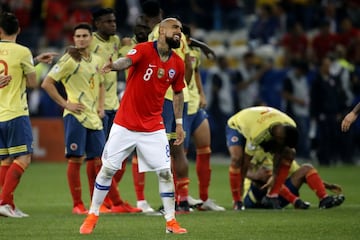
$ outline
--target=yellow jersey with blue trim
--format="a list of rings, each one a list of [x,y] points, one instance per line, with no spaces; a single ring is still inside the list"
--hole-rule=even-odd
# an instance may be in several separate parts
[[[11,75],[12,79],[7,86],[0,88],[0,122],[11,120],[20,116],[28,116],[29,114],[26,90],[26,75],[35,72],[35,69],[33,63],[33,57],[30,50],[26,47],[14,42],[6,41],[0,41],[0,72],[5,75]]]
[[[173,49],[172,50],[183,60],[185,65],[185,55],[190,53],[190,51],[189,47],[187,43],[186,36],[182,33],[181,32],[180,46],[179,48]],[[148,37],[148,41],[157,41],[159,37],[159,24],[157,24],[149,35]],[[186,87],[183,90],[184,98],[184,102],[188,102],[189,100],[189,95],[188,91],[187,84],[184,77],[184,82]],[[170,87],[165,94],[165,99],[167,99],[172,101],[173,99],[173,91]]]
[[[227,123],[229,127],[236,130],[242,134],[246,139],[246,144],[245,151],[250,155],[254,155],[254,152],[261,142],[265,141],[270,140],[271,136],[270,131],[271,126],[281,123],[291,125],[296,127],[296,122],[286,114],[277,109],[271,107],[261,106],[257,106],[244,109],[240,111],[231,117],[230,118]]]
[[[196,78],[195,69],[198,69],[201,63],[201,49],[197,47],[190,47],[190,56],[193,72],[191,80],[188,85],[189,100],[188,105],[188,114],[191,115],[196,113],[199,109],[200,101],[200,97],[199,90],[196,83]]]
[[[104,81],[103,75],[99,72],[105,61],[99,56],[95,54],[90,54],[90,58],[86,59],[82,58],[80,62],[76,62],[70,55],[66,53],[59,60],[51,69],[47,75],[56,81],[61,81],[65,88],[68,101],[75,103],[81,103],[85,106],[85,110],[80,114],[76,114],[65,109],[63,115],[64,116],[71,114],[86,128],[96,130],[101,130],[103,126],[102,122],[97,112],[99,101],[100,86]]]
[[[97,32],[93,33],[93,38],[90,46],[90,50],[104,59],[104,61],[108,61],[111,57],[112,61],[114,61],[118,59],[120,55],[119,51],[121,47],[121,43],[119,37],[116,35],[110,36],[108,40],[103,39]],[[119,106],[119,99],[117,93],[117,86],[118,76],[116,71],[111,71],[108,73],[104,74],[105,99],[104,110],[117,110]]]

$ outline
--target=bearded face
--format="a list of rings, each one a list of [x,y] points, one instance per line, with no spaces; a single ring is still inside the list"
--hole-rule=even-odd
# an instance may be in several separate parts
[[[179,48],[180,46],[180,37],[177,35],[172,36],[174,37],[167,37],[167,35],[165,39],[167,44],[168,44],[169,48],[174,49]]]

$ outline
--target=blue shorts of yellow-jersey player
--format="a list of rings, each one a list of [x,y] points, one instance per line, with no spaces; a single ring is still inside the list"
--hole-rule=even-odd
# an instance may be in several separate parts
[[[244,199],[244,204],[245,208],[262,208],[261,202],[262,198],[266,196],[267,192],[267,189],[261,189],[252,183]],[[299,189],[296,188],[292,183],[290,178],[288,178],[285,183],[285,185],[290,191],[292,193],[296,196],[299,196]],[[282,197],[280,195],[279,200],[279,201],[281,208],[285,207],[290,203]]]
[[[101,157],[102,152],[105,144],[105,135],[103,130],[94,130],[85,128],[73,115],[69,114],[64,117],[65,139],[65,148],[66,154],[65,152],[66,158],[74,156],[75,157],[86,156],[86,159],[92,159],[96,157]]]
[[[165,99],[163,107],[163,110],[162,115],[168,140],[175,140],[176,138],[176,133],[175,128],[176,130],[176,125],[173,107],[173,102],[169,100]],[[184,103],[183,114],[183,128],[184,130],[187,129],[186,114],[187,116],[187,103]],[[185,134],[187,134],[186,131]]]
[[[31,125],[30,120],[28,116],[22,116],[15,118],[8,121],[0,122],[0,159],[4,159],[8,157],[16,157],[29,154],[33,152],[33,146],[32,148],[33,139]]]
[[[208,118],[208,115],[204,109],[200,109],[194,114],[184,116],[184,122],[186,122],[186,130],[184,127],[184,131],[187,133],[184,142],[184,148],[187,149],[189,148],[191,137],[194,132],[201,124],[204,120]]]
[[[240,146],[244,147],[246,143],[246,140],[244,136],[236,130],[231,128],[228,126],[227,125],[225,130],[226,132],[226,141],[227,147],[234,146]]]

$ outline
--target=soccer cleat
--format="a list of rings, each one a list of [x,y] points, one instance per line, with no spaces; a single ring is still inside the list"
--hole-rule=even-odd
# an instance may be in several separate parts
[[[100,207],[99,212],[102,213],[111,213],[112,212],[110,208],[109,208],[104,204],[103,203]]]
[[[218,205],[214,203],[214,201],[210,199],[207,199],[198,209],[202,211],[225,211],[225,208]]]
[[[176,214],[186,214],[191,212],[191,209],[189,205],[188,201],[180,201],[179,204],[175,204],[175,208]]]
[[[21,218],[23,216],[21,216],[15,212],[15,211],[12,207],[11,205],[7,204],[3,205],[0,205],[0,215],[7,217],[17,218]]]
[[[261,200],[261,204],[262,204],[264,208],[269,209],[282,209],[281,205],[280,207],[279,199],[276,197],[271,197],[271,198],[267,196],[266,196]]]
[[[18,216],[23,217],[29,217],[29,214],[24,213],[24,212],[19,209],[15,207],[14,211]]]
[[[138,213],[142,211],[141,209],[133,207],[129,204],[125,202],[121,203],[123,204],[117,205],[113,205],[111,209],[111,213]]]
[[[72,213],[75,214],[87,214],[88,212],[88,211],[82,203],[80,204],[75,205],[73,209],[72,208]]]
[[[141,209],[143,211],[141,212],[147,213],[151,213],[155,212],[153,208],[150,206],[146,200],[140,200],[142,201],[137,201],[137,208]]]
[[[85,219],[79,230],[80,234],[91,234],[95,227],[99,217],[94,214],[89,214]]]
[[[185,228],[180,227],[179,223],[174,219],[171,220],[166,222],[166,233],[180,234],[184,234],[188,232],[187,231]]]
[[[190,196],[189,195],[187,199],[188,199],[189,206],[193,208],[197,208],[202,205],[203,201],[199,199],[194,199],[194,198]]]
[[[309,202],[305,202],[299,198],[297,198],[294,204],[294,208],[297,209],[308,209],[310,207],[310,203]]]
[[[242,201],[236,201],[235,203],[234,201],[233,209],[237,211],[240,211],[245,210],[245,206],[244,208]]]
[[[341,205],[344,201],[345,199],[344,195],[340,195],[338,196],[328,196],[322,199],[321,200],[319,203],[319,208],[322,209],[326,209],[334,207]]]

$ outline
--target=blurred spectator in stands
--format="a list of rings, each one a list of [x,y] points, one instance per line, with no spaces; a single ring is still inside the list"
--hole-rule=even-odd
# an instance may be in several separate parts
[[[266,69],[266,70],[260,79],[259,84],[260,82],[260,98],[263,103],[268,106],[276,108],[283,111],[282,97],[281,95],[283,83],[284,78],[285,78],[287,73],[287,69],[283,68],[274,68],[274,60],[270,58],[262,60],[264,61],[262,68]]]
[[[237,85],[239,102],[238,103],[239,108],[235,109],[236,112],[245,108],[250,107],[256,105],[260,103],[260,93],[259,80],[267,69],[263,67],[259,67],[256,62],[256,57],[253,52],[248,52],[243,55],[243,60],[238,71],[239,76],[238,77],[238,81]]]
[[[245,23],[244,22],[244,1],[242,0],[215,0],[215,12],[217,11],[218,14],[216,19],[214,19],[215,23],[215,29],[220,30],[236,30],[244,27]]]
[[[67,28],[68,22],[69,20],[68,15],[70,0],[49,0],[44,2],[45,8],[44,6],[45,11],[43,13],[45,20],[45,35],[48,48],[49,47],[61,48],[65,45],[65,40],[64,35]]]
[[[250,28],[248,33],[248,37],[252,43],[251,45],[256,47],[258,45],[271,43],[273,42],[277,32],[279,28],[279,22],[277,18],[273,15],[272,7],[269,5],[261,5],[257,10],[256,19],[252,24]]]
[[[329,22],[329,28],[331,33],[337,33],[340,29],[340,21],[339,17],[337,13],[337,6],[335,2],[333,1],[324,1],[327,3],[323,3],[323,5],[321,9],[322,11],[322,19],[323,19]]]
[[[180,17],[182,22],[185,23],[190,23],[192,19],[192,15],[190,9],[190,0],[159,0],[160,5],[163,10],[166,14],[167,16],[169,15],[174,16],[178,16]]]
[[[360,26],[360,2],[357,0],[346,0],[348,1],[344,1],[345,6],[346,10],[346,12],[349,17],[352,21],[355,26],[359,28]]]
[[[297,125],[299,133],[299,138],[297,152],[297,156],[301,158],[308,159],[310,158],[310,140],[309,136],[310,124],[310,83],[307,77],[308,67],[306,61],[298,59],[299,60],[293,60],[291,69],[288,72],[284,80],[282,92],[282,96],[285,101],[285,111],[289,116],[293,118]]]
[[[214,15],[213,17],[214,9],[214,1],[216,0],[190,0],[190,4],[193,14],[193,19],[192,23],[198,28],[203,28],[201,29],[209,30],[213,29],[214,25]]]
[[[228,118],[235,113],[235,103],[237,102],[236,87],[238,79],[235,78],[235,70],[230,68],[228,60],[224,53],[217,53],[216,66],[209,69],[206,81],[206,97],[208,100],[208,106],[207,110],[209,115],[209,122],[211,131],[211,135],[216,137],[212,138],[211,148],[214,153],[227,153],[227,149],[225,141],[225,128]]]
[[[339,43],[344,46],[346,47],[346,59],[353,62],[355,59],[356,48],[360,42],[360,31],[358,28],[354,27],[350,18],[344,18],[341,22],[341,26],[339,34]]]
[[[281,45],[284,49],[284,64],[287,65],[293,61],[294,60],[304,60],[308,59],[308,51],[309,43],[308,38],[306,34],[303,30],[303,28],[300,22],[295,22],[290,28],[289,32],[284,35],[280,41],[280,47]]]
[[[317,146],[316,152],[319,164],[327,166],[335,163],[339,158],[343,162],[351,161],[351,151],[343,151],[349,143],[341,132],[341,128],[340,126],[343,115],[347,110],[346,105],[346,95],[341,83],[340,77],[331,74],[331,66],[332,62],[329,57],[326,57],[321,60],[321,64],[316,77],[312,85],[310,96],[311,101],[310,104],[310,110],[311,116],[316,122],[317,134],[316,138]]]
[[[320,64],[325,57],[331,52],[335,50],[335,48],[339,41],[338,35],[335,33],[331,33],[330,29],[330,25],[329,21],[325,20],[324,20],[319,28],[319,34],[315,35],[312,41],[312,48],[311,50],[313,59],[316,64]]]

